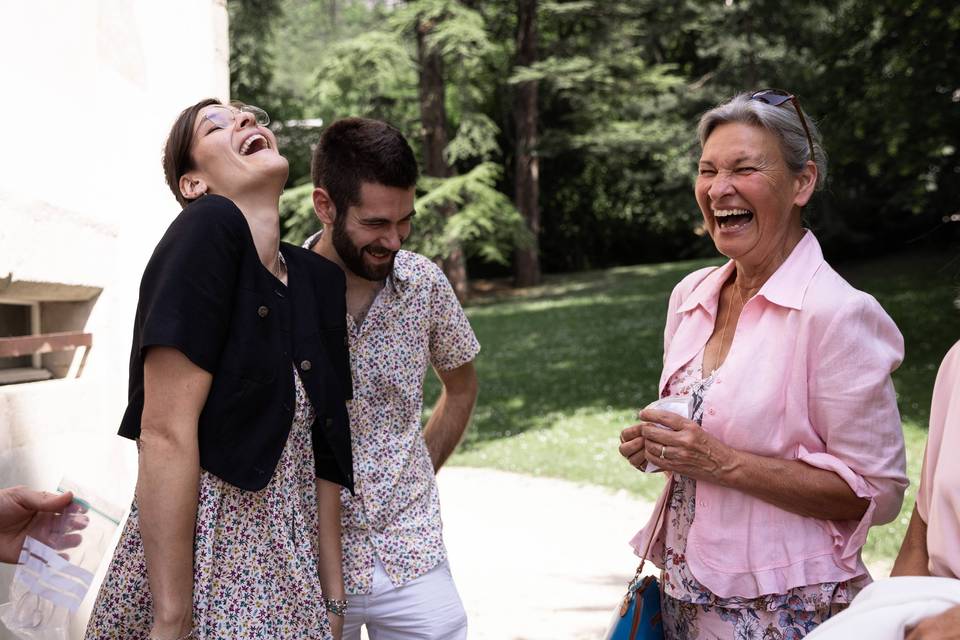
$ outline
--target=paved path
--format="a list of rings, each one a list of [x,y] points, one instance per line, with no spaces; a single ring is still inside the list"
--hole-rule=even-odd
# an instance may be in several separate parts
[[[649,516],[653,505],[624,493],[568,482],[483,469],[445,467],[438,476],[447,543],[452,569],[470,620],[469,640],[579,640],[600,638],[638,563],[626,543]]]
[[[486,469],[447,467],[438,476],[447,543],[452,569],[470,620],[469,640],[594,640],[602,636],[638,562],[626,543],[648,518],[654,505],[625,493],[560,480],[534,477]],[[867,565],[873,576],[888,576],[891,562],[885,560]],[[649,565],[645,573],[651,573],[656,569]]]

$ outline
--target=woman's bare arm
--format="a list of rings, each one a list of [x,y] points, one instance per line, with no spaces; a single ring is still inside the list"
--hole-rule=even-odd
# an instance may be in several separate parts
[[[193,549],[199,485],[198,419],[211,387],[212,375],[194,364],[180,351],[167,347],[151,347],[144,360],[144,408],[141,423],[139,469],[136,493],[150,589],[154,607],[154,622],[150,637],[160,640],[180,637],[191,629],[193,622]]]
[[[919,514],[915,505],[899,552],[891,572],[891,576],[929,576],[929,559],[926,540],[927,536],[927,526]]]
[[[323,597],[344,600],[345,596],[342,568],[341,513],[340,485],[321,479],[317,479],[316,483],[318,504],[319,526],[318,550],[319,554],[319,575]],[[328,616],[335,640],[341,640],[343,626],[343,617],[328,612]]]

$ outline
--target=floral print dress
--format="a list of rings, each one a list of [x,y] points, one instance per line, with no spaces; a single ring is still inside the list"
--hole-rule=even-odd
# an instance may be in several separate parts
[[[243,491],[201,469],[199,498],[194,547],[194,614],[198,640],[326,640],[332,637],[324,608],[317,566],[318,515],[311,430],[315,415],[299,377],[295,373],[296,409],[291,431],[271,481],[262,491]],[[137,506],[135,502],[96,601],[86,632],[85,640],[141,640],[147,638],[152,622],[152,601],[148,583]]]
[[[796,640],[803,637],[832,615],[842,610],[869,581],[867,576],[840,583],[825,583],[796,587],[783,594],[768,594],[757,598],[721,597],[714,595],[696,579],[685,562],[687,539],[695,514],[697,482],[691,478],[676,474],[670,496],[665,527],[662,612],[666,639]],[[692,396],[692,419],[700,425],[703,417],[703,401],[715,379],[716,371],[706,378],[702,377],[702,351],[670,379],[666,395]]]

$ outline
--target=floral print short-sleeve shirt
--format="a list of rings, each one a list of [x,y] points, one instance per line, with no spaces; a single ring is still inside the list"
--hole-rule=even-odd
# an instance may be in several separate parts
[[[395,587],[421,576],[446,559],[438,493],[433,466],[422,432],[422,386],[429,365],[439,370],[452,370],[473,360],[481,348],[461,306],[443,272],[428,258],[408,251],[398,251],[392,273],[359,326],[347,315],[354,397],[349,404],[356,496],[342,491],[343,564],[345,588],[348,594],[370,594],[376,557],[380,560]],[[304,243],[313,246],[319,234]]]

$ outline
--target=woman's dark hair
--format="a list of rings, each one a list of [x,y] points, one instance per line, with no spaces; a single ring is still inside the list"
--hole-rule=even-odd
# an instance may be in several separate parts
[[[224,104],[219,100],[209,97],[183,110],[179,115],[171,128],[165,144],[162,161],[166,181],[168,186],[180,204],[185,207],[190,202],[180,191],[179,180],[187,172],[194,168],[190,152],[194,137],[194,126],[198,113],[207,106]]]
[[[385,122],[365,118],[351,117],[333,122],[323,133],[312,155],[311,175],[314,186],[325,188],[336,209],[337,216],[344,214],[349,206],[359,204],[361,184],[365,182],[404,189],[415,187],[418,176],[418,168],[412,149],[400,131]]]

